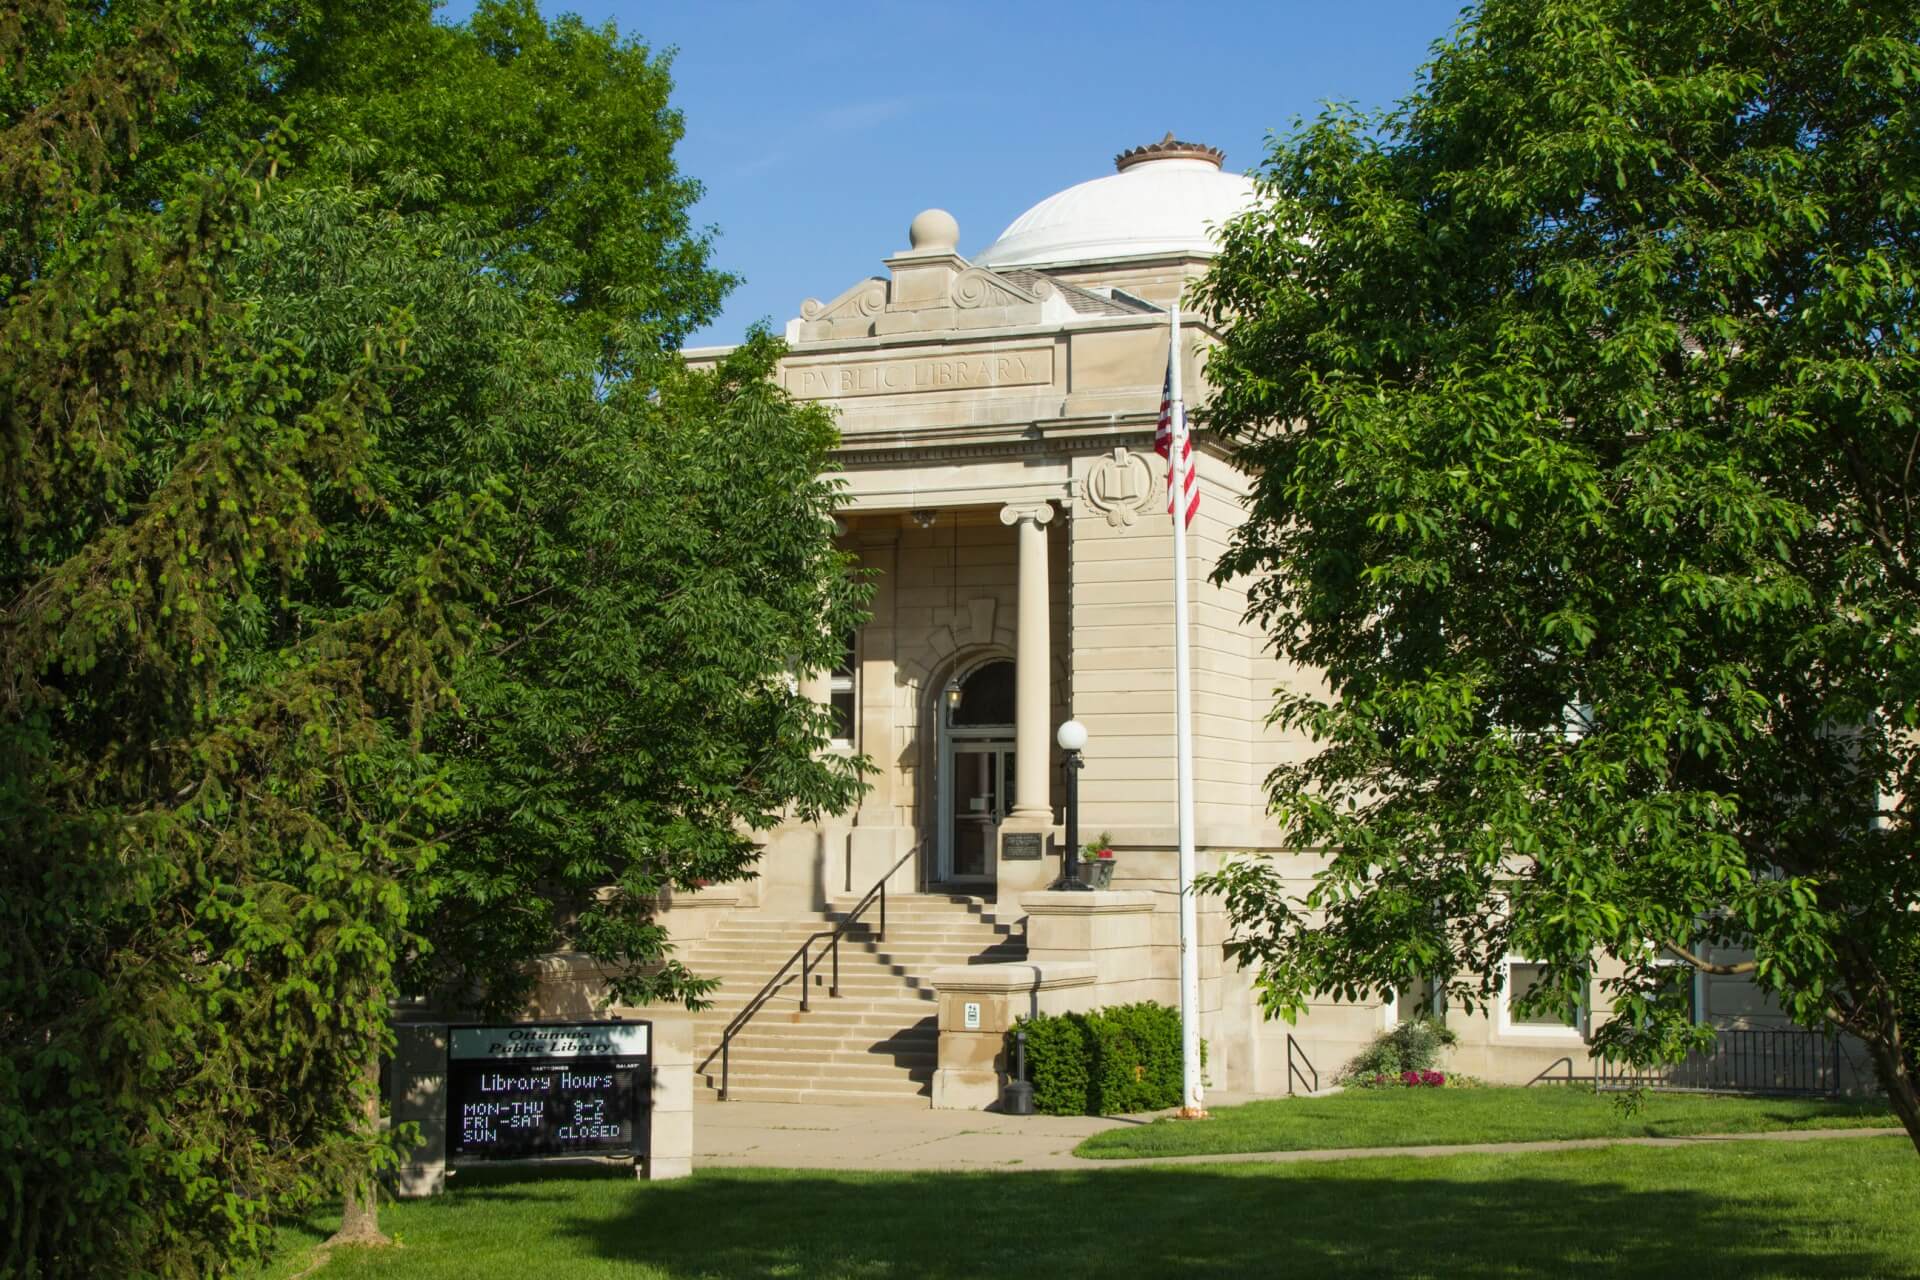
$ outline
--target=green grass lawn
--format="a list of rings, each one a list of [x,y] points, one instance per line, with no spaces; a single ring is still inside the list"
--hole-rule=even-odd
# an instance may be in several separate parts
[[[1329,1163],[1102,1168],[1068,1172],[862,1175],[791,1171],[710,1171],[681,1182],[639,1185],[622,1171],[466,1172],[444,1198],[387,1206],[383,1223],[402,1245],[378,1252],[342,1251],[317,1273],[318,1280],[534,1280],[693,1280],[697,1277],[855,1277],[878,1280],[1122,1277],[1402,1277],[1493,1278],[1594,1276],[1715,1278],[1920,1277],[1920,1158],[1903,1138],[1724,1144],[1678,1149],[1616,1147],[1547,1153],[1371,1158]],[[271,1275],[282,1280],[306,1262],[306,1249],[330,1223],[287,1234],[287,1251]]]
[[[1791,1129],[1897,1126],[1899,1122],[1881,1103],[1649,1093],[1639,1111],[1625,1112],[1614,1094],[1598,1094],[1589,1087],[1563,1086],[1352,1090],[1326,1097],[1277,1099],[1221,1108],[1202,1123],[1169,1119],[1104,1131],[1079,1144],[1076,1154],[1094,1159],[1588,1138],[1656,1137]]]

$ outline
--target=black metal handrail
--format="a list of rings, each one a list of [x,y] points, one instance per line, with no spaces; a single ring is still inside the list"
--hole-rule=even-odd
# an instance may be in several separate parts
[[[1571,1056],[1562,1056],[1536,1074],[1528,1083],[1528,1087],[1550,1078],[1562,1079],[1567,1083],[1575,1083],[1574,1066]],[[1557,1077],[1553,1074],[1564,1065],[1565,1073],[1563,1077]]]
[[[830,997],[839,997],[839,941],[877,899],[879,906],[879,927],[874,939],[884,942],[886,926],[886,884],[896,871],[920,852],[922,845],[918,843],[889,868],[859,902],[831,929],[810,934],[755,995],[749,999],[724,1030],[720,1045],[699,1064],[704,1072],[717,1053],[721,1059],[720,1101],[729,1100],[730,1041],[771,998],[798,962],[801,968],[800,1011],[810,1012],[809,996],[815,960],[812,955],[813,944],[823,938],[829,939],[827,948],[831,955],[832,977],[829,987]]]
[[[1288,1080],[1287,1084],[1289,1096],[1294,1093],[1294,1082],[1296,1078],[1303,1084],[1309,1084],[1307,1093],[1319,1093],[1319,1083],[1317,1070],[1298,1045],[1293,1035],[1288,1033],[1286,1039],[1286,1047]],[[1295,1065],[1296,1056],[1308,1074],[1303,1074]]]

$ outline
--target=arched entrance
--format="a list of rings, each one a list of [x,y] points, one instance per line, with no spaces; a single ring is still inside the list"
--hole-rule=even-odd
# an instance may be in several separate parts
[[[940,712],[939,802],[936,875],[938,882],[969,888],[989,887],[995,882],[999,826],[1014,806],[1015,668],[1010,660],[994,659],[961,674],[943,690]]]

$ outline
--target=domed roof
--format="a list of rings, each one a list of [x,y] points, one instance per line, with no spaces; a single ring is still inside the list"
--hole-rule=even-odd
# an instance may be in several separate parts
[[[1251,205],[1254,187],[1247,176],[1222,172],[1223,153],[1213,148],[1175,140],[1170,132],[1162,142],[1134,149],[1116,157],[1117,174],[1077,184],[1042,201],[1017,218],[990,247],[970,258],[985,267],[1057,265],[1180,253],[1212,254],[1218,246],[1213,229]]]

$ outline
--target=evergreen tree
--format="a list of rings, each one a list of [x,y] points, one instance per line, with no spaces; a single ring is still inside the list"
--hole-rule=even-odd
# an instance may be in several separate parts
[[[381,1039],[404,905],[395,875],[417,855],[425,817],[446,804],[446,790],[420,749],[424,727],[474,629],[459,601],[475,591],[490,500],[451,492],[415,512],[419,552],[390,586],[313,625],[263,640],[263,621],[303,582],[328,531],[316,510],[325,491],[353,495],[369,524],[396,514],[365,481],[387,387],[404,377],[405,317],[363,330],[358,359],[335,369],[316,365],[294,344],[263,341],[227,287],[232,265],[257,242],[254,214],[283,157],[278,135],[169,166],[150,152],[185,94],[253,91],[243,62],[228,85],[182,82],[208,32],[177,5],[76,6],[33,3],[0,22],[0,56],[8,75],[0,151],[0,463],[5,536],[0,542],[0,850],[0,1141],[6,1273],[28,1276],[205,1275],[262,1246],[271,1215],[369,1162],[358,1126],[366,1045]]]

